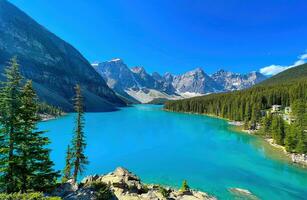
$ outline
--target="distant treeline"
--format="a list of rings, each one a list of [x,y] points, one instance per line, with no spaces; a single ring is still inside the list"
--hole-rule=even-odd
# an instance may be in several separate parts
[[[296,82],[283,85],[273,86],[261,86],[241,91],[237,91],[228,93],[220,93],[180,100],[166,102],[164,108],[168,110],[179,112],[188,112],[210,114],[236,121],[258,121],[261,117],[261,110],[265,110],[270,108],[274,105],[290,106],[291,102],[298,99],[307,100],[307,81],[302,81],[300,82]]]
[[[39,102],[41,103],[38,103],[38,113],[41,114],[46,114],[51,115],[56,117],[59,116],[63,115],[65,113],[58,107],[56,107],[43,102],[44,103]]]

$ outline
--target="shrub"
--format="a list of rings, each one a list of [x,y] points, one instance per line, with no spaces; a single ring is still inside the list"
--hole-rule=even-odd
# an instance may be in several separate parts
[[[186,180],[184,180],[181,187],[180,191],[184,192],[189,191],[190,188],[189,187]]]
[[[110,191],[110,187],[109,185],[102,182],[93,182],[93,184],[92,182],[90,186],[96,193],[95,192],[97,199],[98,200],[108,200],[113,198],[113,194],[111,190]]]
[[[61,200],[61,198],[59,197],[47,197],[42,193],[35,192],[31,193],[11,193],[13,194],[0,193],[0,200]]]
[[[161,186],[160,185],[158,189],[159,191],[163,196],[163,197],[168,198],[170,194],[170,191]]]

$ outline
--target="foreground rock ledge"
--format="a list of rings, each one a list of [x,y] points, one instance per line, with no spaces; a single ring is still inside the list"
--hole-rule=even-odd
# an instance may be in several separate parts
[[[162,187],[158,185],[151,185],[143,184],[138,177],[122,167],[118,167],[115,171],[108,174],[99,176],[100,175],[89,176],[83,179],[79,185],[75,184],[70,181],[60,186],[54,191],[53,195],[59,196],[66,200],[91,200],[108,199],[104,196],[99,196],[99,191],[97,191],[97,188],[93,187],[93,184],[103,184],[107,186],[112,196],[109,198],[110,195],[107,195],[109,199],[118,200],[162,200],[166,199],[181,200],[216,200],[216,198],[212,197],[207,194],[203,192],[192,190],[181,191],[170,188]]]

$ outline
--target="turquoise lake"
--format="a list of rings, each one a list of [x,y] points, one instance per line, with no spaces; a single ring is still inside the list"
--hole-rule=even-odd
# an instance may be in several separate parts
[[[144,183],[157,183],[179,188],[184,178],[192,188],[204,191],[221,199],[239,199],[228,192],[229,188],[241,188],[248,189],[260,199],[272,199],[276,200],[283,199],[289,200],[296,199],[307,199],[307,170],[291,164],[258,137],[234,131],[227,121],[206,116],[166,112],[161,110],[162,106],[148,105],[139,105],[114,112],[98,113],[85,113],[85,131],[87,139],[86,153],[90,162],[84,175],[95,174],[104,174],[112,171],[118,166],[123,166],[139,176]],[[50,149],[52,149],[51,157],[55,163],[55,169],[63,170],[65,153],[67,146],[70,142],[72,136],[74,123],[74,113],[58,119],[39,123],[39,130],[48,130],[47,136],[51,139]]]

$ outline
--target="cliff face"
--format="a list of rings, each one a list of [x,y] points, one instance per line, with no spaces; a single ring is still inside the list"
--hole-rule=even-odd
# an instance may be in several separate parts
[[[28,79],[32,79],[34,84],[35,89],[41,101],[45,101],[50,104],[61,107],[66,111],[72,111],[72,99],[74,95],[74,87],[76,83],[81,84],[85,98],[85,106],[87,111],[103,111],[114,110],[118,106],[122,106],[126,104],[115,95],[115,94],[107,85],[101,76],[94,70],[86,59],[73,47],[40,25],[23,12],[5,0],[0,0],[0,72],[2,73],[7,61],[13,56],[17,56],[23,76]]]

